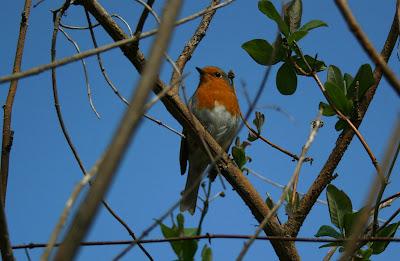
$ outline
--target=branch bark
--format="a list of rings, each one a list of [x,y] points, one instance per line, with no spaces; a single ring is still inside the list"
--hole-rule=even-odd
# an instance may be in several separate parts
[[[297,236],[298,233],[305,219],[321,193],[334,177],[333,173],[347,149],[355,134],[352,129],[348,128],[341,133],[336,141],[335,146],[318,176],[300,202],[299,207],[292,217],[291,215],[288,220],[284,225],[284,229],[288,235]],[[365,96],[360,105],[360,118],[354,121],[354,125],[358,128],[360,125],[364,116],[367,111],[368,107],[372,100],[383,74],[381,67],[376,67],[374,71],[375,84],[366,92]],[[395,45],[399,33],[399,29],[397,21],[397,15],[395,14],[390,30],[383,48],[381,52],[381,56],[384,60],[387,63]]]

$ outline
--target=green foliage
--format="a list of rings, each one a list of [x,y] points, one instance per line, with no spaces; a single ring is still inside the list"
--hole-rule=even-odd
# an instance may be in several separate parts
[[[337,239],[342,239],[349,238],[354,227],[363,209],[353,213],[352,207],[352,203],[350,199],[346,194],[346,193],[332,185],[328,185],[326,194],[327,196],[329,212],[331,221],[340,231],[336,230],[333,226],[325,225],[321,226],[315,236],[318,237],[329,237]],[[371,255],[377,255],[383,252],[390,242],[388,241],[377,241],[375,242],[371,242],[361,246],[357,251],[357,258],[354,260],[369,260]],[[393,223],[379,230],[376,235],[378,237],[394,237],[395,234],[400,224],[400,222]],[[322,245],[319,248],[338,246],[340,252],[344,251],[344,247],[343,243],[334,242]],[[365,236],[370,236],[368,230],[364,230]]]
[[[267,0],[260,0],[258,3],[258,8],[265,16],[273,21],[277,24],[280,33],[276,41],[271,45],[267,40],[259,39],[254,39],[246,42],[241,46],[250,56],[256,62],[261,65],[267,66],[277,64],[275,63],[283,62],[278,71],[276,78],[276,84],[280,93],[284,95],[293,95],[297,88],[297,75],[305,75],[304,71],[309,73],[310,69],[306,64],[304,60],[309,64],[314,71],[318,72],[326,69],[325,62],[317,60],[308,55],[302,55],[298,49],[297,42],[304,38],[311,30],[323,26],[328,26],[323,21],[317,20],[312,20],[301,27],[302,7],[302,0],[292,0],[283,6],[283,16],[279,13],[271,1]],[[297,54],[292,56],[292,51]],[[302,70],[297,69],[300,67]]]
[[[272,20],[275,21],[281,33],[282,32],[287,38],[289,35],[289,28],[285,21],[284,21],[279,13],[271,2],[267,0],[263,0],[259,1],[258,6],[259,10]]]
[[[262,128],[265,122],[265,117],[263,113],[256,111],[255,113],[255,117],[253,121],[254,126],[256,127],[257,133],[258,134],[260,135],[262,130]],[[249,132],[247,140],[251,142],[252,142],[258,139],[258,136],[253,133],[254,132],[249,131]]]
[[[308,32],[314,29],[321,27],[327,27],[328,25],[324,22],[320,20],[311,20],[302,26],[299,30],[302,31],[306,31]]]
[[[176,216],[176,220],[177,224],[173,223],[172,227],[169,227],[162,223],[159,223],[163,237],[167,239],[171,238],[196,236],[198,228],[184,228],[184,217],[181,213]],[[177,257],[179,261],[189,261],[194,260],[194,257],[198,248],[198,240],[192,239],[194,240],[171,241],[170,244]],[[212,251],[210,247],[204,244],[201,254],[202,261],[212,261]]]
[[[280,93],[284,95],[289,95],[293,94],[296,90],[297,86],[297,76],[291,64],[285,62],[282,65],[279,69],[277,73],[276,82],[277,87]]]
[[[395,234],[400,224],[400,222],[395,223],[391,224],[384,228],[379,231],[376,236],[379,237],[390,237],[390,238],[394,237]],[[372,254],[376,255],[382,253],[386,248],[390,242],[388,241],[386,242],[373,242],[370,246],[370,247],[372,250]]]
[[[342,236],[343,235],[334,228],[328,225],[324,225],[320,227],[318,231],[315,235],[315,237],[321,237],[326,236],[338,239],[340,239]]]
[[[352,213],[352,204],[350,198],[341,190],[340,190],[333,185],[332,186],[331,184],[327,186],[327,198],[329,210],[331,221],[333,224],[343,232],[344,230],[344,218],[345,214],[350,213]]]
[[[212,251],[211,248],[206,245],[204,245],[204,246],[201,253],[202,261],[212,261],[213,259],[212,255]]]
[[[245,167],[244,167],[247,162],[251,162],[251,158],[248,156],[247,156],[245,151],[246,147],[250,145],[251,144],[247,141],[240,142],[240,138],[238,136],[235,141],[235,145],[233,146],[231,150],[233,159],[240,170],[244,171],[245,169]]]
[[[284,19],[285,23],[288,25],[290,33],[296,32],[296,31],[300,26],[301,22],[302,10],[302,1],[300,0],[294,0],[285,4],[283,8],[284,8]]]
[[[290,216],[298,209],[300,201],[300,197],[298,193],[299,192],[296,192],[294,198],[294,202],[293,199],[293,190],[291,189],[290,188],[288,192],[285,196],[285,199],[286,203],[287,203],[285,207],[285,211],[288,216]]]
[[[161,230],[163,235],[166,239],[175,237],[190,236],[194,236],[197,232],[197,228],[184,228],[184,217],[182,214],[178,214],[176,218],[178,225],[174,224],[171,228],[162,223],[160,223]],[[194,256],[196,252],[198,247],[197,240],[186,240],[182,241],[171,241],[170,244],[178,258],[178,260],[194,260]]]
[[[242,44],[242,47],[258,64],[263,65],[271,65],[274,60],[272,56],[273,54],[273,47],[266,40],[260,39],[254,39],[249,41]]]
[[[340,69],[333,65],[329,65],[327,73],[327,81],[325,84],[325,88],[332,104],[342,113],[347,117],[351,117],[355,107],[355,101],[362,99],[365,93],[374,83],[374,79],[372,69],[369,64],[364,64],[359,69],[354,79],[350,74],[346,73],[343,76]],[[332,116],[336,114],[331,105],[321,102],[320,106],[323,110],[323,115],[328,116]],[[339,119],[335,125],[335,129],[339,131],[345,128],[347,124],[343,119]]]

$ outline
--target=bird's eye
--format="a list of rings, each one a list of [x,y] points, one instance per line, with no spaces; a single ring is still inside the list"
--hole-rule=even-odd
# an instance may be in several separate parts
[[[222,76],[221,73],[217,72],[214,74],[217,78],[220,78]]]

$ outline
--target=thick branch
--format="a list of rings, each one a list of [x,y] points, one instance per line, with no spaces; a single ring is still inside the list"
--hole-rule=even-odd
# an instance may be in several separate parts
[[[248,180],[230,159],[224,151],[205,129],[198,120],[192,117],[185,104],[175,92],[169,92],[161,100],[166,108],[171,114],[191,135],[197,139],[198,144],[202,144],[200,139],[203,139],[211,152],[214,156],[220,156],[218,163],[222,170],[221,172],[228,181],[237,192],[249,208],[256,219],[260,222],[267,216],[270,211],[262,198]],[[98,2],[94,1],[82,1],[82,3],[101,24],[114,40],[120,40],[124,36],[121,29],[115,23],[110,16]],[[283,260],[298,260],[299,258],[293,243],[271,242],[278,256]],[[125,46],[121,48],[123,52],[140,73],[144,62],[142,53],[137,54],[133,52],[133,47]],[[274,217],[266,226],[264,230],[267,235],[276,236],[283,236],[282,231],[277,220]],[[162,91],[166,86],[159,79],[153,89],[156,94]]]
[[[297,235],[305,219],[318,198],[327,185],[329,184],[334,177],[333,173],[343,156],[355,134],[353,130],[349,128],[346,128],[337,139],[336,144],[329,157],[319,174],[301,201],[299,207],[292,217],[290,217],[285,225],[286,234],[293,236]],[[382,69],[378,66],[374,71],[375,84],[366,92],[365,96],[360,105],[360,118],[355,120],[354,124],[358,129],[371,101],[373,99],[375,92],[382,77]],[[397,17],[395,14],[391,28],[381,53],[381,55],[385,62],[388,61],[396,42],[398,35],[398,30]]]

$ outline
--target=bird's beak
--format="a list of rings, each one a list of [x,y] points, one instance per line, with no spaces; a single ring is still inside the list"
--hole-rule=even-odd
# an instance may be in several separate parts
[[[204,72],[201,68],[197,67],[196,66],[196,70],[200,73],[198,74],[203,75],[204,73]]]

